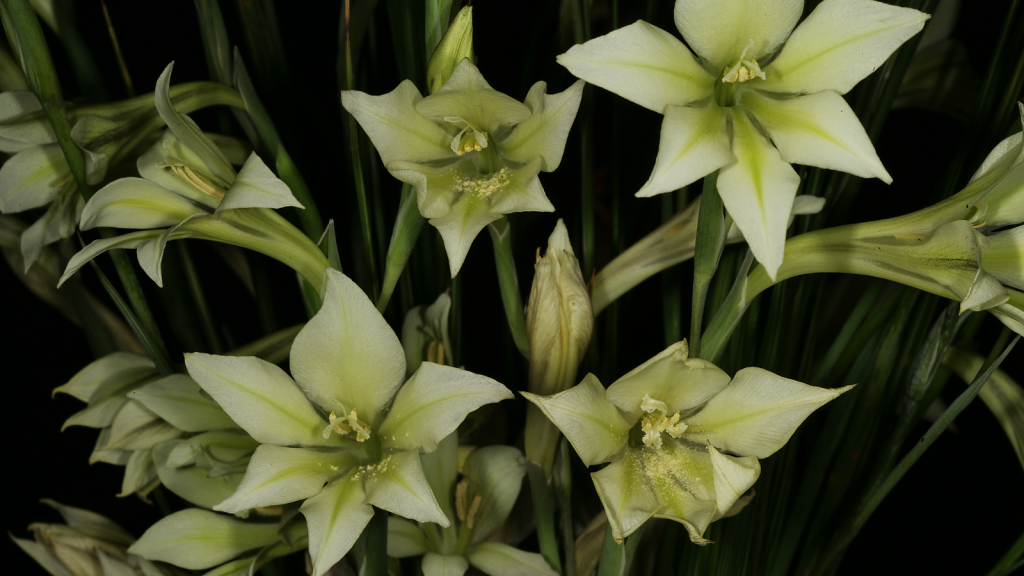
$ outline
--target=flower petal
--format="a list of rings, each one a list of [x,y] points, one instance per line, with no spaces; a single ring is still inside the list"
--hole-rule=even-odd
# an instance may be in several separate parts
[[[522,551],[501,542],[485,542],[469,549],[466,554],[469,563],[479,570],[490,576],[557,576],[557,572],[553,570],[541,554]]]
[[[730,511],[736,502],[758,479],[761,469],[758,459],[752,456],[742,457],[736,457],[723,454],[708,442],[708,449],[712,463],[714,485],[718,512],[716,516],[723,516]]]
[[[70,173],[61,150],[57,144],[29,147],[14,155],[0,166],[0,212],[7,214],[20,212],[42,206],[54,200],[58,193],[62,183],[68,180]]]
[[[466,495],[467,502],[473,502],[479,497],[479,504],[466,520],[472,526],[473,536],[470,545],[489,540],[505,523],[518,497],[522,484],[522,479],[526,472],[526,459],[519,450],[510,446],[500,446],[496,445],[483,447],[473,451],[466,459],[463,469],[463,474],[468,484]]]
[[[236,513],[252,508],[284,504],[312,497],[319,493],[326,483],[346,473],[359,462],[353,454],[344,451],[281,447],[270,444],[261,444],[252,455],[244,476],[233,494],[213,508],[220,511]]]
[[[686,411],[704,404],[726,387],[730,380],[728,374],[709,362],[696,358],[688,359],[688,348],[685,340],[673,345],[619,379],[607,388],[607,398],[626,414],[629,420],[638,420],[642,414],[641,404],[645,395],[667,404],[670,415],[677,411]]]
[[[512,393],[503,385],[489,378],[468,371],[424,361],[420,367],[398,392],[389,413],[379,428],[382,445],[387,448],[398,450],[419,450],[426,453],[434,451],[442,440],[454,431],[469,413],[484,405],[513,397]]]
[[[389,172],[397,179],[411,184],[416,188],[418,209],[425,218],[438,218],[450,214],[453,203],[465,192],[466,182],[472,182],[478,175],[470,157],[466,155],[453,162],[439,165],[435,163],[427,164],[403,161],[396,161],[387,165]]]
[[[203,165],[202,159],[174,135],[170,130],[166,130],[161,138],[148,149],[140,155],[136,163],[136,167],[141,177],[199,205],[210,211],[216,209],[221,198],[219,189],[204,192],[182,176],[183,171],[175,171],[172,166],[180,168],[188,167],[192,170]]]
[[[712,102],[701,107],[668,106],[665,111],[665,117],[662,124],[658,154],[652,174],[642,188],[635,194],[639,197],[649,197],[683,187],[737,159],[731,151],[724,110]]]
[[[464,58],[454,69],[450,78],[438,91],[415,104],[416,112],[439,123],[448,122],[448,118],[457,117],[474,128],[492,134],[503,126],[513,126],[529,118],[532,112],[526,105],[500,92],[495,91],[486,81],[469,58]],[[450,124],[455,128],[461,129],[465,126]]]
[[[686,47],[670,33],[641,20],[580,45],[576,45],[557,57],[557,61],[577,77],[608,90],[657,113],[663,113],[666,107],[672,105],[681,106],[706,98],[712,94],[715,77],[705,71]]]
[[[548,172],[555,170],[561,161],[569,131],[574,121],[581,101],[585,81],[579,80],[560,94],[546,94],[546,82],[536,82],[526,97],[525,104],[531,111],[531,116],[517,125],[509,136],[500,141],[500,152],[503,157],[516,162],[528,163],[538,156],[542,158],[541,170]]]
[[[380,508],[418,522],[433,522],[448,528],[450,522],[438,505],[424,474],[418,452],[411,450],[393,452],[374,467],[368,467],[363,474],[363,484],[366,494],[366,502]]]
[[[172,226],[193,215],[207,213],[190,201],[158,185],[143,179],[127,177],[116,180],[99,190],[87,203],[81,217],[81,229],[86,230],[98,227],[112,227],[134,229],[164,228]]]
[[[163,287],[162,280],[162,260],[166,247],[167,242],[172,239],[178,239],[191,236],[187,229],[178,232],[183,226],[196,219],[209,216],[204,212],[198,214],[194,214],[186,218],[179,223],[165,230],[158,236],[140,244],[137,249],[137,256],[140,266],[146,273],[159,287]]]
[[[708,451],[697,449],[690,444],[670,439],[663,442],[662,449],[652,449],[641,445],[630,449],[642,467],[645,480],[649,483],[661,507],[655,514],[656,517],[671,519],[683,523],[693,543],[701,545],[709,543],[702,535],[718,511],[713,474],[713,468]]]
[[[753,60],[770,55],[785,41],[796,24],[803,11],[803,0],[717,0],[710,2],[699,0],[677,0],[674,15],[676,25],[688,44],[707,64],[711,70],[723,70],[737,63],[740,59]]]
[[[540,409],[562,432],[573,446],[585,465],[590,466],[608,461],[625,446],[632,423],[626,420],[613,403],[606,398],[605,389],[593,374],[588,374],[581,383],[563,392],[547,397],[538,396],[527,392],[520,393]]]
[[[423,555],[428,551],[428,544],[421,528],[415,523],[397,516],[388,517],[387,551],[388,557],[401,558]]]
[[[218,356],[200,353],[185,353],[185,360],[190,376],[230,415],[232,419],[255,439],[265,444],[315,446],[327,445],[322,433],[327,424],[316,412],[311,404],[284,371],[275,365],[254,357],[236,357]]]
[[[591,474],[598,494],[606,512],[613,536],[617,542],[621,542],[658,511],[661,507],[649,483],[644,476],[644,469],[637,459],[634,450],[627,450],[598,472]]]
[[[159,76],[154,93],[154,101],[158,113],[167,125],[169,130],[181,141],[200,157],[213,176],[226,183],[232,182],[236,173],[225,155],[210,138],[206,136],[191,118],[175,110],[169,96],[170,80],[174,62],[171,62]]]
[[[745,237],[752,252],[773,280],[783,259],[786,230],[800,178],[789,164],[782,160],[778,151],[757,130],[743,112],[733,113],[733,136],[732,149],[738,159],[736,163],[722,169],[718,181],[718,188],[724,205]]]
[[[22,233],[20,245],[26,275],[31,267],[41,256],[46,245],[71,236],[77,231],[79,220],[85,206],[85,202],[75,186],[66,186],[47,208],[45,214]]]
[[[454,432],[445,437],[437,446],[437,450],[419,456],[426,479],[442,511],[446,517],[452,518],[456,517],[456,508],[453,503],[456,481],[459,475],[459,453],[458,434]]]
[[[246,161],[220,203],[215,212],[220,212],[224,210],[242,208],[264,208],[277,209],[285,207],[305,208],[293,195],[289,187],[271,171],[254,151]]]
[[[752,89],[742,94],[739,104],[748,108],[767,131],[784,161],[847,172],[864,178],[875,177],[888,184],[893,181],[879,159],[871,142],[852,109],[838,93],[829,90],[785,100],[770,98]]]
[[[180,497],[195,505],[210,509],[229,497],[235,489],[242,477],[240,473],[217,476],[211,476],[208,470],[195,466],[179,467],[175,468],[168,465],[168,456],[180,441],[169,441],[157,445],[153,450],[154,467],[162,485]]]
[[[68,394],[84,402],[90,402],[112,394],[129,386],[141,383],[157,374],[153,361],[147,356],[125,352],[115,352],[94,361],[78,372],[65,384],[53,390],[53,394],[62,393]]]
[[[378,417],[405,379],[405,355],[397,336],[359,287],[341,272],[328,268],[325,297],[322,308],[297,335],[291,348],[290,367],[297,384],[312,401],[326,411],[333,411],[340,415],[356,410],[359,419],[376,428]]]
[[[209,568],[230,560],[247,551],[262,547],[277,541],[278,524],[248,522],[226,515],[195,508],[189,508],[165,517],[152,526],[128,549],[129,553],[138,555],[147,559],[168,562],[181,567],[195,570]]]
[[[58,283],[58,288],[82,267],[101,254],[111,249],[134,249],[148,241],[163,234],[163,230],[144,230],[111,238],[95,240],[74,255],[69,262],[66,269]]]
[[[8,91],[0,94],[0,151],[8,153],[18,152],[27,148],[38,145],[56,143],[57,139],[48,120],[42,113],[42,107],[34,92],[27,90],[21,91]],[[29,120],[28,115],[39,114],[34,119]]]
[[[421,569],[424,576],[462,576],[468,569],[469,565],[467,561],[463,556],[457,555],[444,555],[432,552],[428,552],[424,557],[421,563]]]
[[[177,428],[187,432],[200,432],[212,430],[238,428],[217,403],[202,395],[200,387],[187,375],[175,374],[147,384],[128,393],[129,397],[139,402]]]
[[[365,495],[362,484],[351,475],[347,475],[330,483],[317,495],[307,499],[300,508],[300,512],[306,517],[309,533],[309,551],[313,564],[312,576],[322,576],[342,558],[351,548],[373,515],[373,508],[365,502]]]
[[[685,420],[688,428],[682,437],[699,442],[710,441],[716,448],[739,455],[765,458],[777,451],[785,444],[797,428],[814,410],[852,388],[823,389],[784,378],[759,368],[745,368],[738,372],[730,385],[710,401],[699,413]]]
[[[824,90],[833,90],[843,95],[865,77],[879,68],[898,47],[921,30],[930,16],[916,10],[898,7],[871,0],[823,0],[794,31],[776,59],[765,70],[766,80],[757,87],[777,92],[790,93],[812,93]]]
[[[341,97],[344,108],[353,115],[370,138],[386,166],[395,161],[431,161],[454,156],[450,148],[452,136],[436,123],[417,112],[414,106],[423,99],[413,82],[404,79],[392,92],[379,96],[373,96],[357,91],[342,91]]]

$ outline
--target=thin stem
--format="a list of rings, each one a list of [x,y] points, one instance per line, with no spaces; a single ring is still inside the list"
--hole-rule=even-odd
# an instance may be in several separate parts
[[[717,269],[725,243],[727,228],[723,213],[723,204],[717,189],[718,170],[704,178],[703,190],[698,220],[694,259],[694,278],[693,282],[689,352],[691,357],[701,358],[701,335],[705,305],[708,289]]]

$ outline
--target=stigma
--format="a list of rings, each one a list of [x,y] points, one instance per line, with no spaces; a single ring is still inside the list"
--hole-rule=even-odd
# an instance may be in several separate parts
[[[456,134],[452,141],[451,146],[452,151],[461,156],[470,152],[478,152],[488,147],[488,137],[487,133],[477,129],[460,117],[445,117],[444,120],[461,127],[460,132]]]
[[[673,438],[679,438],[688,427],[685,423],[679,422],[680,418],[679,410],[671,416],[667,416],[668,408],[665,403],[652,398],[645,393],[641,403],[641,409],[648,414],[642,417],[641,429],[644,433],[642,440],[645,445],[659,450],[662,445],[662,433],[666,432]]]
[[[355,431],[357,441],[362,442],[369,439],[371,431],[369,425],[363,422],[358,419],[356,410],[353,409],[348,415],[343,415],[339,417],[332,411],[329,416],[329,423],[323,432],[324,439],[329,438],[330,434],[334,432],[340,435],[346,435]]]
[[[760,68],[755,59],[748,60],[744,59],[748,51],[752,48],[754,43],[752,38],[741,55],[739,60],[731,67],[724,71],[722,81],[726,83],[743,82],[756,78],[766,79],[766,75]]]

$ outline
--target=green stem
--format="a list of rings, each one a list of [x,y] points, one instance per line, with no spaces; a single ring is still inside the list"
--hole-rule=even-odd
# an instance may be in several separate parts
[[[507,217],[503,217],[488,226],[494,249],[495,260],[503,305],[511,332],[517,348],[526,359],[530,359],[530,350],[523,305],[520,293],[511,247],[511,229]]]
[[[563,437],[559,444],[557,460],[552,477],[555,485],[559,511],[559,521],[562,537],[562,547],[565,559],[563,576],[576,576],[575,539],[571,504],[572,482],[570,453],[567,440]]]
[[[689,351],[690,357],[701,358],[701,336],[706,298],[710,283],[717,269],[722,252],[724,248],[727,231],[726,223],[723,214],[723,204],[717,188],[718,170],[704,178],[704,182],[697,227],[694,261],[694,278],[693,283]]]
[[[555,503],[543,469],[533,462],[527,462],[527,469],[533,501],[537,530],[537,536],[541,553],[550,566],[558,573],[562,573],[562,567],[559,556],[559,549],[554,522],[555,508]]]
[[[377,306],[378,310],[382,312],[385,310],[420,235],[426,221],[419,212],[417,204],[417,197],[410,184],[404,184],[400,205],[385,261],[384,280]]]
[[[615,542],[610,525],[606,527],[600,562],[597,572],[598,576],[626,576],[629,572],[633,557],[647,523],[637,528],[622,544]]]

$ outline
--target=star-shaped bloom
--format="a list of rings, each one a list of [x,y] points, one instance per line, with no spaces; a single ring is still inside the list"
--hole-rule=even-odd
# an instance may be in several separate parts
[[[773,279],[782,260],[786,225],[800,179],[790,163],[811,165],[892,182],[859,121],[841,95],[879,67],[898,46],[922,29],[927,14],[870,0],[823,0],[794,31],[803,9],[804,0],[676,0],[675,22],[689,48],[668,32],[640,21],[571,49],[557,60],[575,75],[665,116],[653,173],[636,195],[646,197],[677,189],[719,169],[718,185],[723,202],[750,245],[752,252]]]
[[[523,393],[558,426],[587,466],[610,463],[591,475],[605,509],[614,538],[620,542],[652,516],[682,522],[694,543],[706,544],[703,534],[710,523],[726,515],[760,475],[759,460],[779,450],[810,413],[850,388],[824,389],[783,378],[759,368],[741,369],[731,381],[728,375],[708,361],[688,358],[688,345],[682,340],[616,381],[606,390],[592,373],[568,391],[547,397]]]
[[[236,491],[214,509],[231,513],[303,500],[300,510],[307,520],[314,576],[321,576],[348,551],[371,518],[373,505],[412,520],[449,525],[424,475],[419,454],[432,452],[472,411],[483,405],[512,397],[508,389],[494,380],[455,368],[424,362],[406,382],[406,356],[396,335],[363,292],[342,273],[328,269],[324,305],[295,338],[289,361],[293,379],[275,365],[256,358],[226,357],[195,353],[186,355],[186,364],[193,379],[223,407],[233,420],[260,443]]]
[[[525,211],[555,211],[539,182],[538,173],[555,171],[561,160],[566,139],[581,100],[583,81],[577,82],[564,92],[553,95],[546,94],[546,82],[536,82],[523,103],[492,89],[468,57],[457,65],[446,83],[435,93],[424,99],[411,81],[405,80],[391,93],[374,97],[358,91],[343,91],[342,103],[367,133],[391,175],[416,187],[419,212],[442,234],[453,278],[457,274],[475,237],[484,227],[506,214]]]

